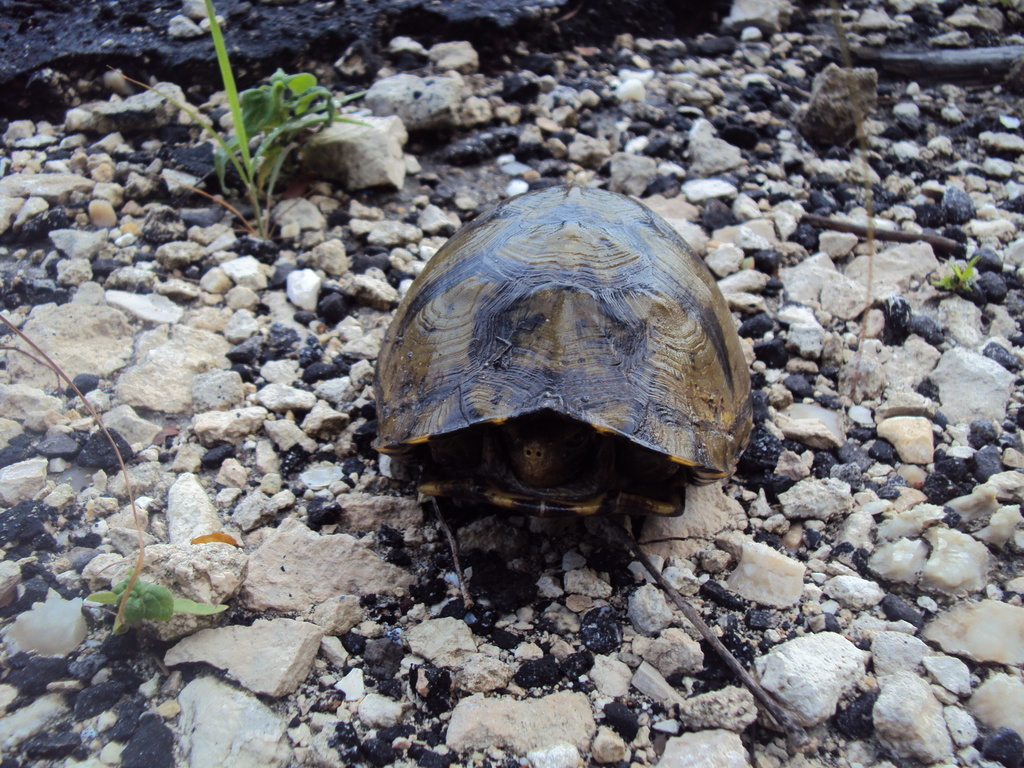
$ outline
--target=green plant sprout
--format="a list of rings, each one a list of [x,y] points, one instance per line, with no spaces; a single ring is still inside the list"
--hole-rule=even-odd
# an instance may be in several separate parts
[[[936,287],[946,291],[955,292],[969,288],[975,278],[975,266],[980,257],[976,255],[964,264],[956,260],[949,260],[951,271],[934,280],[932,284]]]
[[[359,121],[338,116],[338,107],[362,96],[363,91],[337,99],[309,73],[289,75],[279,69],[270,77],[268,84],[239,92],[212,0],[205,0],[211,35],[233,125],[233,134],[228,140],[221,136],[213,124],[191,107],[139,81],[126,77],[131,82],[158,94],[186,114],[214,139],[215,145],[214,165],[222,190],[226,191],[226,172],[229,163],[240,178],[250,205],[257,235],[266,239],[269,233],[269,222],[274,190],[283,168],[290,157],[311,136],[336,121],[362,125]],[[213,198],[241,218],[241,214],[233,207],[217,198]],[[249,144],[258,139],[254,152]],[[212,198],[201,190],[188,188]]]
[[[103,605],[120,605],[123,601],[123,609],[115,619],[112,632],[116,635],[125,633],[129,626],[144,620],[167,621],[176,613],[183,613],[199,615],[211,615],[222,612],[227,609],[227,605],[212,605],[181,598],[175,598],[167,587],[136,580],[126,600],[124,596],[130,580],[126,579],[113,586],[112,590],[92,593],[86,598],[87,602]]]

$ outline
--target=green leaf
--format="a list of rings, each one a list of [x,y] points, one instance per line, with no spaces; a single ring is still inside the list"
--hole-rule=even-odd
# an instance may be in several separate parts
[[[287,84],[289,90],[296,95],[300,95],[317,86],[317,81],[314,75],[307,73],[300,73],[290,77]]]
[[[273,99],[269,93],[261,89],[250,89],[245,91],[240,95],[243,119],[246,131],[251,135],[255,135],[263,131],[264,127],[273,119],[274,109]]]
[[[103,605],[116,605],[120,597],[115,592],[109,591],[102,591],[93,593],[87,596],[86,601],[92,603]]]
[[[175,598],[173,602],[173,608],[175,613],[186,613],[196,615],[213,615],[227,610],[228,605],[213,605],[194,601],[182,598]]]

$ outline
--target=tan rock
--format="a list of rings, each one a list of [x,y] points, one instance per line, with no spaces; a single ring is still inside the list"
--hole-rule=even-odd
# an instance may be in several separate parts
[[[254,610],[304,611],[339,594],[403,593],[411,582],[411,576],[398,567],[386,563],[370,549],[369,541],[357,539],[347,534],[319,535],[297,520],[288,517],[250,557],[248,574],[241,592],[242,603]]]
[[[923,634],[925,639],[939,644],[942,649],[948,653],[965,656],[978,661],[1017,665],[1024,664],[1024,608],[993,600],[983,600],[976,603],[960,603],[932,620],[925,628]]]
[[[138,344],[147,350],[140,354],[140,359],[120,376],[115,391],[120,400],[133,406],[166,413],[184,413],[191,410],[192,402],[191,384],[193,376],[215,368],[228,368],[229,364],[225,355],[230,346],[222,335],[177,324],[168,330],[166,326],[142,335]]]
[[[251,626],[229,626],[203,630],[184,639],[167,651],[164,661],[169,667],[185,663],[204,662],[224,670],[234,679],[253,692],[276,698],[294,692],[308,675],[324,634],[322,629],[314,624],[285,618],[273,619],[257,619]]]
[[[530,751],[565,742],[572,744],[581,751],[588,751],[596,728],[589,701],[583,693],[561,691],[541,698],[518,700],[507,697],[487,699],[481,694],[475,694],[459,702],[452,712],[446,738],[446,745],[455,752],[492,748],[505,749],[521,757]]]
[[[385,523],[399,530],[418,529],[423,523],[423,514],[421,505],[415,500],[391,496],[379,496],[361,492],[354,492],[339,496],[337,500],[343,511],[344,526],[346,530],[363,531],[377,531]]]
[[[1024,737],[1024,683],[1020,678],[997,672],[977,688],[968,703],[968,707],[982,724],[993,730],[1003,727],[1012,728]]]
[[[983,589],[986,583],[989,556],[987,547],[969,535],[961,532],[941,527],[934,527],[925,532],[923,537],[931,544],[932,551],[923,570],[921,584],[949,594],[955,595]]]
[[[648,555],[656,554],[666,558],[673,555],[683,559],[690,559],[700,551],[707,548],[721,532],[742,528],[745,524],[746,514],[739,502],[725,494],[720,483],[701,486],[689,486],[686,491],[685,513],[677,517],[651,517],[646,520],[639,539]]]
[[[728,587],[745,599],[776,607],[787,607],[796,603],[802,594],[805,566],[798,561],[783,554],[763,543],[747,541],[743,546],[740,562],[727,580]]]
[[[749,768],[750,764],[747,756],[747,752],[738,734],[723,730],[705,730],[686,734],[668,739],[663,756],[657,764],[659,768]]]
[[[876,734],[880,741],[901,757],[920,761],[925,764],[935,763],[951,756],[953,752],[953,745],[944,720],[942,707],[925,680],[911,672],[900,671],[881,679],[881,692],[873,707],[873,720]]]
[[[793,419],[781,426],[784,437],[795,440],[812,448],[823,450],[828,450],[839,447],[843,443],[821,419]]]
[[[449,617],[434,619],[429,619],[408,629],[405,634],[405,639],[412,653],[422,657],[439,667],[459,667],[463,661],[477,650],[476,642],[471,631],[464,621]]]
[[[930,463],[933,457],[934,443],[931,423],[927,418],[910,416],[898,416],[886,419],[877,426],[877,433],[879,437],[888,441],[894,446],[900,457],[905,462],[922,465]]]
[[[71,379],[82,373],[93,373],[107,379],[130,361],[133,347],[132,328],[124,314],[116,309],[100,305],[73,303],[60,306],[50,304],[35,306],[22,330],[63,369]],[[53,387],[55,379],[52,371],[19,353],[7,351],[6,356],[11,380],[22,384],[41,387]],[[24,347],[23,343],[11,340],[13,345]]]

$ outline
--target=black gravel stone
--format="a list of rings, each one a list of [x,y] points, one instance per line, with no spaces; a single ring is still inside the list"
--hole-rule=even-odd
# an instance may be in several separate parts
[[[348,722],[338,722],[335,727],[335,732],[328,738],[328,745],[335,749],[339,754],[343,758],[354,761],[358,755],[358,750],[360,742],[359,738],[354,726]]]
[[[255,365],[259,360],[263,350],[263,340],[261,336],[255,335],[231,348],[225,356],[233,363],[244,365]]]
[[[763,424],[769,415],[768,394],[758,388],[752,391],[753,420],[755,424]]]
[[[745,611],[749,608],[748,603],[737,595],[731,592],[720,583],[714,580],[710,580],[701,585],[699,592],[700,595],[711,600],[717,604],[730,610]]]
[[[850,702],[848,706],[837,710],[835,721],[837,730],[844,735],[853,738],[866,738],[874,732],[874,722],[871,718],[871,711],[874,707],[874,702],[879,696],[878,691],[867,691],[866,693],[862,693]]]
[[[154,245],[161,245],[169,242],[186,239],[187,228],[175,209],[166,205],[156,205],[146,215],[141,230],[142,238]]]
[[[982,354],[986,357],[995,361],[1008,370],[1015,373],[1021,369],[1020,361],[1008,350],[1003,345],[993,341],[988,343],[983,349]]]
[[[918,393],[932,400],[937,401],[940,399],[940,393],[938,387],[931,380],[925,379],[915,388]],[[940,427],[944,428],[948,422],[940,420],[940,414],[938,413],[933,418],[933,422]],[[946,419],[943,415],[941,419]]]
[[[125,683],[120,680],[111,679],[80,691],[75,701],[74,714],[75,720],[83,720],[97,715],[113,708],[120,698],[126,691]]]
[[[27,740],[21,747],[22,752],[27,759],[34,760],[55,760],[69,756],[72,752],[80,746],[81,740],[80,735],[71,731],[50,733],[42,733]]]
[[[118,715],[115,724],[103,735],[110,740],[123,743],[129,741],[138,729],[142,717],[148,710],[148,702],[143,696],[139,695],[122,702],[117,708]]]
[[[294,263],[275,264],[274,270],[268,281],[268,287],[273,290],[279,290],[286,289],[287,281],[290,274],[300,268]]]
[[[33,656],[23,653],[19,653],[9,659],[8,664],[11,671],[4,679],[4,683],[14,686],[22,696],[39,696],[45,693],[49,684],[54,681],[67,678],[69,674],[67,660],[61,657],[49,657]]]
[[[738,43],[736,37],[729,35],[725,35],[709,38],[703,38],[694,43],[693,48],[698,54],[710,57],[727,56],[731,54],[736,50]]]
[[[0,449],[0,467],[5,467],[31,458],[35,455],[35,451],[29,443],[27,439],[21,444],[12,444]],[[19,438],[28,438],[24,434],[17,437]]]
[[[782,452],[783,448],[781,440],[764,427],[759,425],[754,427],[752,431],[749,444],[739,460],[740,469],[744,472],[750,474],[756,474],[773,471]]]
[[[577,679],[583,675],[588,673],[593,666],[594,662],[594,656],[589,650],[582,650],[566,656],[562,663],[562,669],[567,678],[573,679]]]
[[[517,72],[505,75],[503,78],[501,94],[502,98],[509,102],[528,103],[533,101],[539,93],[539,81],[535,78],[528,78]]]
[[[774,275],[782,265],[782,256],[779,251],[772,249],[762,249],[755,252],[753,256],[755,269],[765,274]]]
[[[924,614],[917,609],[907,601],[895,595],[890,594],[886,594],[881,601],[880,605],[886,618],[891,621],[906,621],[920,629],[924,624]]]
[[[386,637],[368,640],[363,656],[366,672],[377,678],[385,680],[393,677],[398,673],[404,653],[401,643]]]
[[[21,542],[29,542],[46,533],[44,521],[53,517],[57,513],[55,509],[38,502],[22,501],[2,514],[0,518],[0,545],[6,545]],[[45,599],[46,589],[44,585],[42,600]]]
[[[845,464],[855,464],[862,471],[866,470],[874,463],[868,452],[855,442],[848,440],[837,449],[836,454],[839,461]]]
[[[449,768],[456,758],[451,754],[441,754],[414,744],[409,748],[409,755],[415,759],[417,765],[421,768]]]
[[[77,456],[76,462],[79,466],[87,468],[100,468],[108,472],[120,469],[117,457],[106,436],[101,431],[96,431],[87,438]],[[107,429],[116,446],[126,464],[130,462],[134,455],[130,445],[115,429]]]
[[[998,445],[987,445],[976,451],[972,458],[974,479],[983,484],[994,475],[1003,471],[1002,450]]]
[[[1003,271],[1003,263],[1001,258],[998,253],[993,248],[983,247],[977,249],[974,253],[972,258],[976,258],[975,265],[976,272],[981,273],[991,272],[1001,275]]]
[[[954,186],[947,186],[941,201],[941,207],[947,223],[957,225],[966,223],[976,216],[976,208],[974,203],[966,192]]]
[[[826,191],[818,189],[812,191],[809,195],[807,205],[812,213],[823,216],[828,216],[835,212],[839,209],[839,204],[833,196]]]
[[[516,683],[524,688],[537,688],[555,685],[562,677],[562,671],[557,660],[552,656],[546,655],[539,659],[528,660],[522,663],[513,678]]]
[[[174,735],[159,715],[148,713],[141,716],[137,730],[125,746],[121,758],[121,768],[171,768],[175,765],[174,756]]]
[[[364,636],[350,632],[341,636],[341,641],[343,646],[351,655],[358,656],[362,656],[366,648],[367,640]]]
[[[802,246],[810,253],[814,253],[818,251],[819,231],[809,224],[800,224],[790,236],[789,240]]]
[[[933,346],[937,346],[941,344],[945,338],[945,334],[942,328],[937,321],[925,315],[914,314],[911,318],[908,325],[908,329],[910,333],[916,334]]]
[[[352,300],[343,294],[335,292],[327,292],[320,300],[317,305],[317,315],[327,323],[335,324],[339,322],[349,315],[352,309]]]
[[[271,325],[266,340],[265,355],[267,360],[275,360],[285,357],[292,352],[301,340],[299,334],[296,330],[281,323],[276,322]]]
[[[590,610],[583,618],[579,634],[582,643],[591,651],[596,654],[607,654],[617,650],[622,644],[622,630],[620,622],[613,608],[605,606]]]
[[[202,457],[200,461],[203,468],[210,469],[215,469],[220,467],[226,459],[231,458],[235,455],[235,449],[233,445],[229,444],[224,444],[214,447],[207,451]]]
[[[750,629],[759,631],[769,629],[775,626],[775,619],[770,611],[759,609],[751,609],[746,612],[745,619],[745,623]]]
[[[736,223],[736,219],[729,206],[717,199],[712,199],[706,203],[702,214],[701,221],[702,226],[712,231],[726,227],[731,226]]]
[[[892,465],[897,461],[897,455],[893,445],[886,440],[880,439],[876,439],[871,445],[868,450],[868,455],[873,459],[879,462]]]
[[[276,260],[280,250],[279,246],[272,241],[248,235],[237,238],[231,249],[241,256],[251,255],[263,264],[273,264]]]
[[[917,223],[924,228],[936,229],[945,225],[946,222],[945,215],[941,206],[934,203],[925,203],[914,207],[915,214]]]
[[[952,499],[962,495],[962,487],[955,481],[940,472],[934,472],[925,479],[922,489],[930,502],[934,504],[943,505]]]
[[[814,388],[812,384],[808,381],[806,377],[800,374],[791,374],[782,381],[784,385],[793,395],[796,400],[800,401],[806,398],[813,398]]]
[[[452,674],[446,670],[426,666],[414,666],[409,673],[409,680],[412,690],[419,692],[426,710],[433,715],[438,715],[451,709]]]
[[[88,373],[83,373],[75,376],[72,381],[75,386],[83,395],[88,393],[94,390],[98,387],[100,379],[99,375]],[[67,394],[72,397],[74,390],[69,390]]]
[[[534,578],[525,572],[511,569],[502,561],[490,555],[482,555],[469,557],[464,560],[464,565],[472,564],[473,572],[469,585],[471,592],[475,595],[486,596],[491,602],[493,609],[504,612],[515,610],[515,606],[520,606],[531,602],[536,598],[537,590]]]
[[[902,296],[897,295],[887,298],[883,305],[883,312],[885,319],[884,336],[883,340],[888,344],[902,344],[911,332],[910,327],[912,312],[909,302]]]
[[[758,339],[774,329],[775,324],[771,317],[766,313],[762,312],[752,316],[743,322],[739,328],[739,335],[744,338]]]
[[[371,738],[363,742],[359,748],[359,752],[370,765],[379,766],[385,766],[393,764],[398,759],[398,753],[392,748],[390,743],[380,738]]]
[[[980,420],[975,420],[970,423],[968,433],[968,441],[970,446],[977,450],[987,445],[993,444],[997,442],[1000,432],[999,427],[991,422]]]
[[[81,656],[68,664],[68,671],[71,676],[79,681],[86,682],[90,681],[108,662],[108,660],[102,653],[89,653]]]
[[[475,165],[503,153],[510,152],[516,148],[518,141],[517,132],[511,129],[496,129],[458,140],[446,146],[441,153],[442,159],[453,165],[460,166]]]
[[[1006,299],[1008,292],[1008,287],[1006,282],[1002,275],[994,272],[983,272],[976,277],[975,285],[984,295],[986,302],[994,304],[1002,304]]]
[[[78,442],[71,435],[64,433],[57,433],[42,439],[36,447],[36,452],[47,459],[56,458],[72,461],[78,454],[81,448]]]
[[[759,137],[757,131],[752,127],[748,125],[729,124],[723,127],[719,132],[719,136],[729,143],[742,149],[753,149],[759,141]]]
[[[777,338],[769,341],[762,341],[754,343],[754,350],[756,359],[762,361],[770,368],[783,369],[790,358],[785,348],[785,342],[781,339]]]
[[[500,628],[492,631],[489,636],[489,641],[501,649],[510,650],[518,646],[521,641],[520,637],[506,629]]]
[[[618,701],[612,701],[605,705],[603,709],[605,722],[628,743],[632,742],[636,737],[640,727],[637,715],[624,704]]]
[[[319,362],[314,362],[303,370],[301,375],[302,381],[308,384],[313,384],[325,380],[336,378],[342,375],[339,368],[331,363]]]
[[[1019,768],[1024,762],[1024,741],[1014,729],[1007,727],[1002,727],[993,732],[986,735],[982,741],[981,748],[982,755],[989,760],[995,760],[1007,768]]]

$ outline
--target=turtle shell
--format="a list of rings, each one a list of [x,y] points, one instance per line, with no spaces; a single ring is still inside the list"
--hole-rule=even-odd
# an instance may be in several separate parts
[[[383,341],[376,372],[379,451],[407,461],[419,461],[423,444],[476,427],[549,411],[689,467],[690,481],[701,482],[730,475],[752,427],[749,373],[730,311],[711,273],[668,223],[640,202],[608,191],[571,186],[549,188],[510,199],[461,228],[431,259],[401,302]]]

